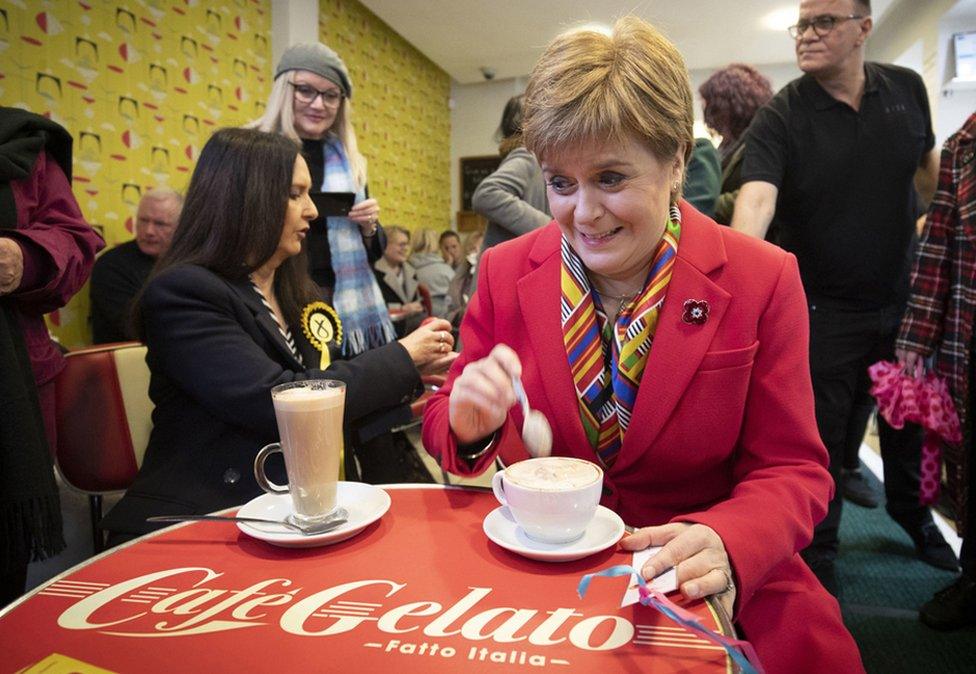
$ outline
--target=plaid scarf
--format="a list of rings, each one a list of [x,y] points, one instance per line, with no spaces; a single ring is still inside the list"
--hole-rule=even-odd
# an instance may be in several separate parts
[[[348,218],[329,216],[327,220],[327,232],[336,279],[333,295],[333,305],[342,320],[343,335],[342,354],[349,357],[392,342],[396,337],[382,294],[367,259],[359,226]],[[365,189],[355,185],[343,146],[337,138],[329,138],[324,143],[324,176],[321,188],[323,192],[356,192],[356,203],[365,199]]]
[[[654,254],[652,265],[642,290],[621,309],[615,321],[610,319],[601,304],[598,294],[593,293],[582,261],[563,236],[561,247],[561,320],[564,342],[579,401],[580,414],[586,436],[604,467],[609,468],[614,463],[629,425],[636,397],[672,272],[680,235],[680,212],[673,206],[664,234]]]

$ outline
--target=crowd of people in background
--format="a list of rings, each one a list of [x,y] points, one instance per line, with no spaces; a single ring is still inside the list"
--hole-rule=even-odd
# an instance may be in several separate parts
[[[835,570],[844,497],[870,507],[878,502],[858,465],[857,452],[873,411],[868,366],[894,360],[913,373],[926,367],[947,380],[966,432],[964,444],[944,447],[948,494],[964,547],[958,559],[919,500],[920,429],[896,429],[878,417],[886,511],[910,536],[919,560],[960,577],[921,608],[922,622],[942,630],[976,624],[976,521],[971,440],[976,267],[972,252],[976,114],[943,146],[940,170],[925,84],[912,70],[864,60],[873,25],[869,0],[801,0],[793,34],[800,76],[777,92],[755,67],[736,62],[712,74],[698,89],[705,123],[719,140],[693,138],[687,71],[673,46],[640,20],[624,19],[611,37],[571,32],[549,47],[524,93],[508,100],[497,132],[500,167],[477,186],[471,205],[488,223],[484,232],[437,231],[422,223],[380,223],[381,205],[369,192],[366,162],[354,133],[353,82],[341,56],[321,43],[294,45],[281,56],[264,114],[245,129],[219,129],[203,148],[185,197],[163,186],[145,191],[134,216],[134,238],[94,258],[105,243],[85,221],[71,193],[71,137],[55,123],[27,112],[0,107],[0,404],[0,528],[0,606],[22,593],[28,560],[56,554],[64,543],[50,456],[55,451],[53,386],[63,360],[41,317],[66,303],[90,275],[94,343],[140,340],[147,345],[155,423],[138,480],[101,524],[115,543],[151,531],[146,515],[204,513],[235,505],[260,493],[249,466],[257,449],[276,438],[269,388],[298,378],[338,378],[347,384],[345,477],[374,483],[434,480],[401,430],[427,375],[451,376],[427,409],[424,444],[446,469],[463,474],[483,470],[495,456],[521,458],[511,429],[511,376],[521,374],[534,401],[544,400],[551,355],[525,335],[541,333],[574,368],[574,344],[604,354],[599,391],[569,387],[570,406],[611,483],[610,497],[638,523],[659,524],[700,508],[694,542],[721,573],[681,577],[725,598],[769,659],[790,662],[783,643],[758,637],[772,612],[791,609],[832,635],[835,662],[853,663],[834,601],[816,593],[797,600],[769,593],[769,563],[748,557],[734,519],[757,509],[735,490],[763,465],[793,486],[764,485],[781,576],[795,591],[844,594]],[[755,368],[729,416],[748,421],[737,435],[715,430],[717,453],[692,471],[699,482],[681,495],[684,510],[661,509],[641,493],[651,470],[612,471],[631,415],[644,410],[637,394],[652,342],[685,354],[662,323],[666,288],[683,287],[687,264],[706,276],[724,265],[723,292],[696,286],[708,320],[722,325],[726,359],[711,358],[716,372],[738,365]],[[625,43],[661,61],[652,73],[621,58],[606,90],[578,79],[577,48],[612,51]],[[303,306],[324,301],[334,312],[343,339],[318,349],[303,328]],[[530,316],[514,312],[522,280],[555,302]],[[735,302],[723,323],[723,294],[750,293],[785,324]],[[674,461],[662,477],[688,486],[688,467]],[[600,97],[614,102],[617,118],[586,107]],[[674,447],[694,444],[663,421]],[[728,504],[730,515],[709,515],[706,502]],[[710,401],[704,377],[687,390]],[[657,541],[661,527],[649,526],[639,542]],[[791,394],[776,388],[783,376],[793,377]],[[631,95],[647,108],[625,114]],[[735,481],[707,471],[734,468]],[[26,451],[7,438],[31,438]],[[576,328],[592,343],[573,343]],[[758,411],[779,408],[782,420]],[[777,448],[760,438],[777,433]]]

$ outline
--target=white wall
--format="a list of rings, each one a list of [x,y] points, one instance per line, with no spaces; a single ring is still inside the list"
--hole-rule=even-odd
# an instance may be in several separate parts
[[[976,89],[961,87],[948,83],[951,67],[946,61],[951,55],[950,43],[952,33],[968,30],[976,30],[976,0],[901,0],[884,15],[882,23],[877,26],[867,45],[866,53],[869,60],[900,64],[918,70],[926,83],[931,107],[937,146],[959,127],[968,115],[976,109]]]
[[[307,42],[315,42],[319,41],[318,30],[318,0],[272,0],[272,63],[276,65],[287,48],[293,44]]]
[[[936,141],[941,144],[947,137],[955,132],[976,109],[976,82],[960,83],[950,81],[954,75],[954,52],[952,44],[953,33],[976,31],[976,0],[961,0],[951,11],[944,15],[939,24],[939,45],[937,71],[941,85],[937,105],[938,112],[935,124]]]
[[[957,129],[976,108],[976,86],[950,84],[952,52],[950,46],[952,33],[976,29],[976,0],[897,0],[884,14],[868,42],[866,54],[869,60],[898,64],[918,70],[926,83],[932,108],[934,128],[938,145]],[[456,217],[459,199],[458,175],[460,157],[494,154],[497,150],[494,134],[498,126],[503,108],[509,97],[525,90],[525,78],[452,86],[451,188],[452,218]],[[786,53],[780,63],[755,65],[771,81],[775,92],[800,74],[792,53]],[[700,69],[689,72],[695,95],[696,121],[702,118],[696,89],[715,69]],[[730,50],[729,62],[735,62],[735,54]]]
[[[504,106],[511,97],[524,92],[526,78],[514,78],[467,85],[452,82],[451,105],[451,209],[452,226],[456,228],[456,215],[460,205],[459,162],[461,157],[492,155],[498,153],[495,133],[499,126]]]

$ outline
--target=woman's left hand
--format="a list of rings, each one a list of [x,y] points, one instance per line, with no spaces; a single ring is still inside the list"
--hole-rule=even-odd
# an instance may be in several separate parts
[[[361,230],[364,235],[369,235],[375,232],[375,227],[377,223],[380,210],[377,200],[370,198],[355,204],[350,210],[347,217],[358,224]]]
[[[731,620],[736,593],[729,558],[721,538],[712,528],[704,525],[678,522],[659,526],[641,528],[620,541],[624,550],[638,551],[651,546],[664,546],[661,550],[647,562],[641,570],[641,575],[647,580],[651,580],[671,567],[676,567],[678,588],[687,598],[698,599],[714,594]]]
[[[415,314],[419,313],[424,312],[424,306],[419,302],[411,302],[401,306],[401,310],[407,314]]]

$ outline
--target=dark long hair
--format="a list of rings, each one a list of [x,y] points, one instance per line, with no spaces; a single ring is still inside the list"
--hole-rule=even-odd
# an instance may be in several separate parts
[[[496,132],[496,139],[499,143],[499,152],[502,157],[506,157],[509,152],[522,144],[521,134],[522,130],[522,114],[524,94],[520,94],[510,98],[504,109],[499,127]]]
[[[153,271],[153,277],[172,267],[185,264],[199,265],[230,281],[240,281],[267,262],[277,250],[284,222],[295,163],[301,149],[295,142],[281,135],[248,129],[225,128],[216,131],[203,148],[192,176],[178,224],[169,249],[160,257]],[[275,272],[274,288],[281,310],[289,324],[297,324],[303,306],[322,295],[308,276],[304,248],[302,253],[283,262]]]

